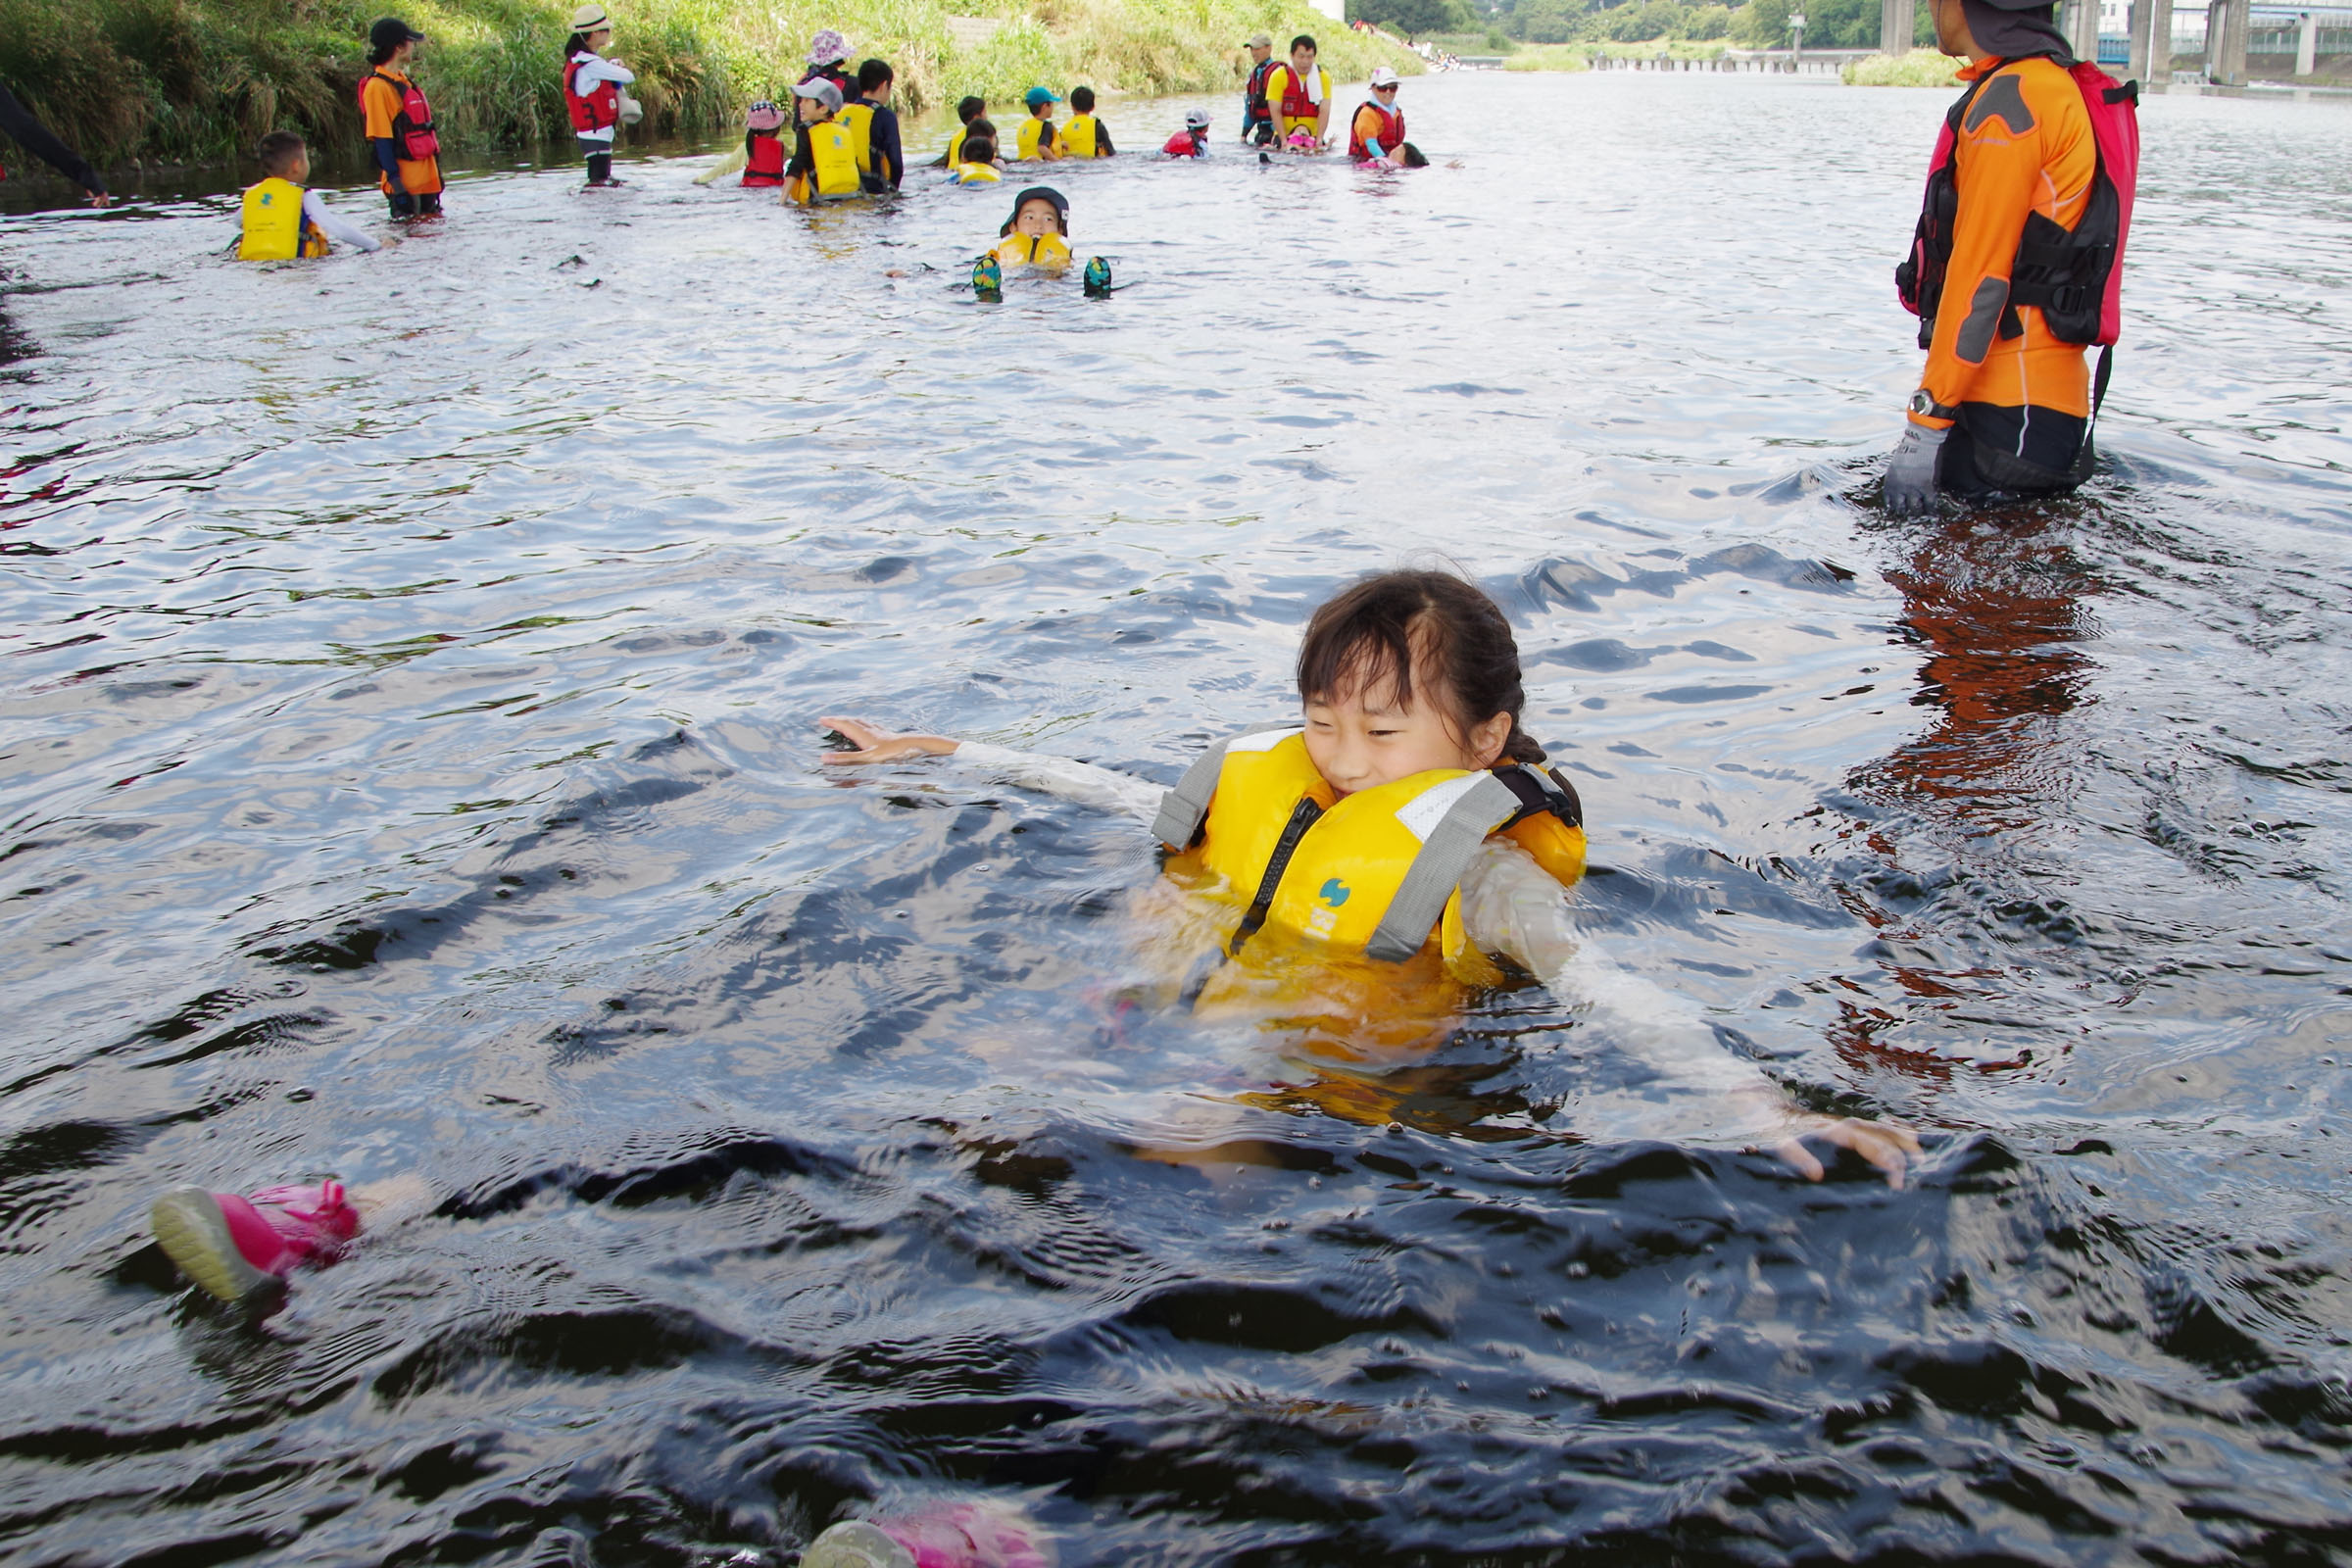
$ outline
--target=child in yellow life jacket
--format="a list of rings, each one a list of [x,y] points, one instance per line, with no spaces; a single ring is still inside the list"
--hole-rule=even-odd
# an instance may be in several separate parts
[[[1080,158],[1111,157],[1116,153],[1107,125],[1095,117],[1096,95],[1091,87],[1076,86],[1068,97],[1073,116],[1058,132],[1057,141],[1064,156]]]
[[[958,128],[951,135],[947,148],[929,167],[953,170],[964,162],[963,143],[975,122],[987,117],[986,99],[976,96],[965,96],[957,104]]]
[[[284,260],[326,255],[330,238],[367,253],[382,249],[382,243],[327,211],[318,193],[305,187],[311,170],[305,141],[293,132],[275,131],[262,138],[255,153],[266,177],[243,193],[239,260]]]
[[[805,204],[858,195],[862,189],[850,131],[836,118],[842,106],[840,89],[829,79],[819,76],[793,87],[798,113],[796,150],[787,168],[783,199],[788,203]]]
[[[903,181],[905,168],[898,114],[889,106],[895,83],[894,69],[878,58],[863,61],[858,74],[858,97],[845,105],[839,119],[852,132],[853,148],[863,188],[870,194],[896,193]]]
[[[1239,736],[1210,748],[1169,791],[1109,769],[935,735],[894,732],[843,715],[818,720],[853,746],[824,760],[838,765],[946,755],[996,779],[1132,813],[1169,853],[1157,902],[1189,908],[1191,931],[1209,934],[1179,999],[1195,1008],[1259,1005],[1258,1017],[1326,1035],[1329,1054],[1390,1060],[1442,1035],[1460,985],[1493,985],[1501,978],[1489,955],[1510,959],[1562,996],[1585,1004],[1654,1070],[1659,1097],[1683,1101],[1671,1116],[1651,1118],[1631,1134],[1766,1143],[1808,1178],[1824,1174],[1807,1138],[1857,1152],[1899,1186],[1918,1141],[1901,1126],[1804,1113],[1753,1064],[1728,1052],[1696,1006],[1603,960],[1575,929],[1566,892],[1583,872],[1585,845],[1579,802],[1518,720],[1525,701],[1516,647],[1504,615],[1476,586],[1442,572],[1393,571],[1356,581],[1315,612],[1298,658],[1300,724]]]
[[[984,119],[975,122],[961,138],[957,149],[958,161],[950,168],[950,183],[961,185],[1000,182],[1003,177],[996,165],[997,149],[993,125]]]
[[[1066,269],[1072,257],[1066,238],[1068,231],[1068,203],[1058,190],[1043,186],[1025,188],[1016,196],[1012,214],[1001,228],[1001,242],[992,255],[1004,270],[1027,267],[1055,275]]]
[[[1023,95],[1027,116],[1019,125],[1011,157],[1021,161],[1053,161],[1064,156],[1052,117],[1054,105],[1063,100],[1043,85],[1034,85]]]

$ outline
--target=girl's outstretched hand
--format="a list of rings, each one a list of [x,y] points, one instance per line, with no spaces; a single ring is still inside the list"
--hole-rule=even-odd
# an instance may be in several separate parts
[[[944,756],[956,752],[958,741],[938,735],[887,730],[862,719],[844,715],[820,715],[818,727],[837,733],[851,742],[853,749],[826,751],[820,760],[828,765],[851,765],[893,761],[918,756]]]
[[[1884,1172],[1890,1188],[1903,1188],[1909,1159],[1919,1156],[1922,1148],[1912,1131],[1899,1123],[1806,1115],[1794,1119],[1796,1132],[1774,1148],[1775,1154],[1810,1181],[1822,1181],[1826,1172],[1821,1162],[1804,1145],[1805,1138],[1814,1138],[1853,1152]]]

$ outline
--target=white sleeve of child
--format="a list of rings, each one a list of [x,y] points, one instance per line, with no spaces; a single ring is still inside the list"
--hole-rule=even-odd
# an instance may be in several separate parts
[[[1156,820],[1165,789],[1147,780],[1071,759],[1020,751],[964,740],[951,756],[956,763],[1003,782],[1106,811],[1125,812],[1148,826]]]
[[[330,241],[351,246],[364,252],[372,253],[382,249],[380,241],[331,212],[324,204],[320,192],[314,190],[305,190],[302,206],[304,217],[325,233]]]
[[[626,67],[601,57],[595,57],[582,64],[575,79],[575,91],[591,90],[595,83],[608,80],[623,85],[633,84],[635,77],[633,72]]]
[[[1609,1041],[1631,1052],[1657,1074],[1651,1098],[1667,1101],[1641,1131],[1649,1136],[1700,1137],[1775,1136],[1791,1108],[1779,1086],[1752,1063],[1727,1050],[1697,1004],[1623,967],[1577,932],[1567,892],[1519,845],[1498,837],[1483,844],[1459,885],[1465,935],[1483,951],[1504,955],[1538,977],[1563,1004],[1579,1009]]]

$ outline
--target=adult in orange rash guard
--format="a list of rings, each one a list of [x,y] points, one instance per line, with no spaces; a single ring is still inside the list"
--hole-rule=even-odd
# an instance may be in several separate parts
[[[1965,498],[1994,492],[2046,493],[2073,489],[2089,471],[2091,394],[2083,345],[2060,340],[2047,328],[2040,308],[2008,301],[2013,263],[2030,215],[2038,213],[2071,232],[2082,220],[2098,163],[2094,133],[2050,6],[2011,8],[1994,0],[1933,0],[1939,48],[1970,63],[1958,74],[1972,85],[1955,133],[1952,170],[1958,194],[1951,252],[1920,387],[1909,405],[1909,423],[1886,470],[1884,493],[1887,508],[1898,514],[1933,510],[1937,487]]]
[[[371,25],[368,55],[371,72],[361,83],[358,96],[365,120],[365,132],[393,219],[439,215],[444,186],[436,155],[419,160],[407,157],[406,96],[412,84],[407,72],[423,36],[396,18],[382,18]]]

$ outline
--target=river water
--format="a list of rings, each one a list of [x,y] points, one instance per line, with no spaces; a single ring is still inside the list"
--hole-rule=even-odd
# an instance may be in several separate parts
[[[1241,158],[1061,169],[1077,252],[1115,258],[1116,297],[1019,281],[992,308],[954,286],[1012,190],[917,190],[886,211],[787,212],[671,156],[624,162],[628,190],[577,196],[577,168],[486,170],[452,186],[447,221],[381,255],[269,269],[225,260],[232,197],[6,220],[3,971],[14,1005],[0,1102],[0,1551],[28,1563],[783,1563],[832,1518],[975,1495],[1026,1510],[1064,1562],[2321,1562],[2352,1559],[2352,1170],[2351,673],[2352,104],[2153,98],[2127,327],[2094,482],[2069,502],[1890,521],[1873,483],[1919,363],[1889,282],[1944,95],[1730,78],[1597,75],[1414,79],[1404,102],[1436,168],[1404,177]],[[1810,1102],[1911,1121],[1929,1152],[1902,1192],[1850,1163],[1812,1187],[1763,1155],[1625,1134],[1604,1114],[1643,1074],[1563,996],[1483,996],[1440,1050],[1392,1071],[1298,1070],[1117,1000],[1152,856],[1131,825],[935,765],[821,772],[813,716],[847,710],[1174,776],[1205,738],[1283,718],[1303,615],[1354,572],[1437,556],[1486,583],[1517,622],[1537,732],[1582,790],[1593,835],[1582,918],[1624,965],[1700,1002]],[[144,1232],[149,1200],[177,1181],[237,1190],[326,1171],[425,1195],[257,1327],[181,1286]],[[1122,144],[1156,146],[1182,101],[1116,105]]]

